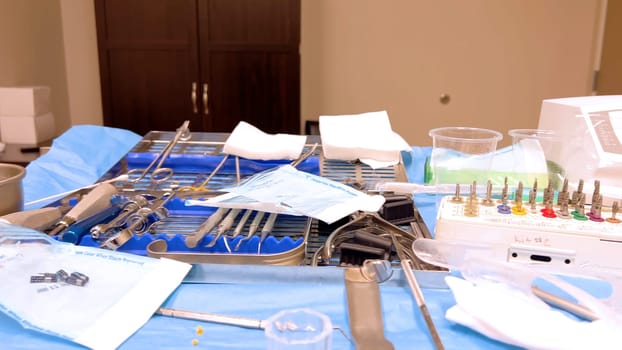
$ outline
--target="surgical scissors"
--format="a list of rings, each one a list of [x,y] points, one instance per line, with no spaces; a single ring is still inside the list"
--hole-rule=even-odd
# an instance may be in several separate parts
[[[136,183],[143,179],[150,173],[150,181],[152,185],[160,184],[168,180],[172,177],[174,172],[172,168],[168,167],[162,167],[163,164],[169,156],[176,144],[181,140],[185,141],[191,139],[191,134],[189,128],[189,122],[187,119],[177,130],[177,131],[173,138],[154,159],[146,168],[142,169],[138,168],[128,170],[127,174],[128,176],[132,174],[140,173],[137,178],[127,180],[132,183]]]

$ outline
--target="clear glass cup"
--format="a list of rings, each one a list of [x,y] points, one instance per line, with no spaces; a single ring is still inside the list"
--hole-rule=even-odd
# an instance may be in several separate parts
[[[426,181],[431,184],[471,184],[474,180],[479,184],[485,184],[490,177],[491,166],[498,143],[503,137],[501,133],[488,129],[468,127],[444,127],[430,130],[429,134],[434,141],[429,163],[429,173]]]
[[[563,183],[564,175],[561,167],[554,162],[550,160],[551,156],[560,152],[562,145],[561,138],[553,130],[535,129],[513,129],[508,131],[508,135],[512,137],[512,153],[514,161],[514,165],[513,174],[515,178],[521,181],[527,186],[531,186],[537,180],[539,188],[543,188],[551,184],[552,188],[556,190],[560,189]]]
[[[296,309],[283,310],[266,320],[265,334],[267,339],[267,350],[330,350],[332,346],[332,324],[328,316],[314,310],[306,308]]]

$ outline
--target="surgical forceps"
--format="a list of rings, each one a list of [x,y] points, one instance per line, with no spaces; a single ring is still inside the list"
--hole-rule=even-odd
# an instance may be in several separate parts
[[[136,183],[143,179],[150,173],[150,181],[152,185],[160,184],[170,179],[174,173],[173,169],[169,167],[162,167],[163,164],[169,156],[177,143],[181,140],[186,141],[192,137],[189,128],[189,122],[187,119],[177,130],[177,131],[173,138],[145,169],[130,169],[127,173],[128,176],[132,174],[140,173],[137,178],[127,180],[131,183]]]
[[[199,241],[215,227],[225,216],[229,210],[228,208],[218,208],[202,225],[184,240],[187,247],[192,248],[196,247]],[[208,183],[223,166],[230,155],[225,154],[220,162],[213,170],[207,178],[198,186],[188,186],[179,188],[178,191],[205,191]]]
[[[219,163],[208,176],[200,185],[196,186],[185,186],[178,188],[178,191],[187,191],[202,192],[209,191],[206,186],[209,182],[220,170],[224,165],[228,159],[230,155],[226,154],[225,154],[222,159]]]

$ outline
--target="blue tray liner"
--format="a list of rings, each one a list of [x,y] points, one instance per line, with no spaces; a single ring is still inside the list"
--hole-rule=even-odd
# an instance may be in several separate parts
[[[162,233],[155,235],[146,234],[144,235],[136,235],[126,243],[118,249],[118,251],[145,256],[147,255],[146,248],[152,242],[159,239],[166,240],[168,247],[168,252],[191,253],[206,253],[229,254],[224,243],[224,239],[227,239],[228,244],[232,251],[230,254],[257,254],[260,237],[254,236],[241,244],[239,250],[235,251],[234,247],[244,238],[242,234],[234,239],[227,237],[221,237],[215,246],[210,248],[204,247],[215,237],[212,235],[206,235],[195,248],[188,248],[185,244],[185,236],[177,234],[171,235]],[[294,240],[288,236],[284,237],[279,240],[272,236],[268,236],[262,244],[261,250],[261,254],[276,254],[289,251],[303,244],[305,239],[300,235]],[[92,239],[91,235],[87,235],[82,238],[79,245],[83,246],[98,247],[99,243]]]
[[[164,162],[162,166],[171,168],[175,171],[184,172],[196,172],[201,173],[210,172],[219,164],[223,157],[222,155],[184,154],[171,154]],[[291,163],[290,160],[256,160],[239,157],[240,175],[247,176],[282,165]],[[140,169],[145,168],[159,155],[155,153],[133,152],[129,152],[125,157],[128,169]],[[319,161],[318,157],[309,157],[300,163],[296,169],[318,175],[319,175],[320,169]],[[235,157],[229,157],[219,172],[221,174],[236,174]]]
[[[198,205],[190,206],[185,206],[185,199],[181,198],[172,198],[165,206],[166,210],[167,209],[170,216],[195,215],[208,216],[214,213],[218,208]],[[197,197],[196,199],[207,199],[205,198]]]
[[[206,235],[195,248],[188,248],[185,244],[185,236],[180,234],[168,233],[163,232],[155,235],[148,234],[136,235],[117,250],[143,256],[147,255],[146,249],[149,244],[157,239],[162,239],[166,241],[168,246],[168,250],[178,252],[229,253],[225,244],[223,236],[219,239],[214,247],[208,248],[204,247],[214,238],[213,234]],[[304,243],[302,235],[303,232],[293,232],[291,236],[300,237],[294,240],[289,236],[278,239],[273,236],[268,236],[262,244],[261,250],[261,254],[276,254],[285,252],[295,248]],[[174,198],[164,206],[168,209],[169,216],[200,216],[206,219],[218,209],[216,207],[194,206],[185,206],[184,199]],[[245,234],[244,232],[234,239],[226,237],[227,243],[232,250],[232,254],[257,254],[259,242],[259,232],[249,240],[245,240],[237,251],[233,251],[238,242],[244,238]],[[84,235],[78,244],[82,246],[99,247],[99,242],[95,240],[89,235]],[[213,229],[211,233],[216,232]]]

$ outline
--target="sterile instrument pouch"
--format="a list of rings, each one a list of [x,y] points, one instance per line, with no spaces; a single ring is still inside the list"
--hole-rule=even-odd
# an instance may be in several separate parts
[[[238,186],[225,188],[221,191],[228,193],[205,200],[187,200],[185,205],[198,205],[233,208],[251,209],[293,215],[305,215],[325,222],[330,224],[359,210],[371,212],[377,212],[386,200],[380,195],[370,195],[346,185],[326,178],[298,170],[290,165],[283,165],[256,174],[243,180]]]
[[[180,283],[192,265],[168,259],[157,259],[59,242],[40,232],[0,222],[0,310],[20,323],[23,327],[63,338],[94,349],[115,349],[146,322]]]

